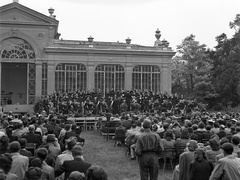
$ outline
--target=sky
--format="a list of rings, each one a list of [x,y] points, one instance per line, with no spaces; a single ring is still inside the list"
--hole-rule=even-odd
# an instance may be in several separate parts
[[[156,39],[155,32],[158,27],[161,32],[161,36],[160,40],[166,39],[170,43],[170,47],[176,50],[176,46],[181,44],[183,39],[191,34],[196,36],[195,40],[199,41],[201,45],[205,43],[208,48],[214,48],[217,44],[214,38],[223,33],[227,34],[228,38],[231,38],[235,31],[229,28],[229,22],[235,20],[236,14],[240,14],[240,0],[19,0],[19,3],[43,14],[49,15],[48,10],[51,6],[55,10],[54,14],[59,22],[58,32],[61,33],[60,39],[69,40],[86,40],[91,35],[95,41],[125,42],[126,37],[132,39],[132,44],[137,44],[147,46],[153,46]],[[0,0],[0,6],[12,3],[12,0]]]

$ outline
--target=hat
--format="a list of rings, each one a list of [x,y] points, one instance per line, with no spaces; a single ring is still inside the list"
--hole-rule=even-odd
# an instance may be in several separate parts
[[[48,134],[47,137],[46,141],[48,142],[49,141],[55,141],[55,135],[53,134]]]
[[[198,144],[196,140],[190,140],[187,144],[188,150],[190,151],[194,151],[198,148]]]
[[[150,128],[151,126],[151,121],[149,119],[145,119],[143,122],[143,128]]]
[[[68,180],[83,180],[85,177],[84,173],[80,173],[79,171],[75,171],[71,172],[71,174],[69,176]]]
[[[40,168],[38,167],[30,167],[26,172],[25,174],[28,179],[31,180],[29,179],[34,180],[40,180],[42,175],[42,172]]]

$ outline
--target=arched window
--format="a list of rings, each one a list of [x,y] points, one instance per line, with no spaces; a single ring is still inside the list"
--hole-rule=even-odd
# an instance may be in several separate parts
[[[0,46],[1,58],[21,59],[35,59],[35,54],[33,49],[29,43],[22,39],[16,38],[10,38],[3,41]]]
[[[35,54],[34,50],[30,44],[26,41],[22,39],[18,38],[10,38],[3,40],[0,44],[0,56],[1,58],[12,59],[35,59]],[[27,103],[29,104],[33,104],[35,100],[36,77],[36,67],[35,63],[26,63],[27,65],[28,84],[27,95]],[[24,62],[25,61],[21,62],[24,63]],[[14,63],[15,62],[11,63],[14,64]]]
[[[132,77],[133,89],[139,90],[142,91],[149,91],[156,92],[160,91],[160,78],[161,74],[160,69],[158,66],[144,65],[140,65],[133,68],[133,73]]]
[[[86,90],[86,69],[85,65],[81,64],[60,64],[56,67],[55,74],[55,90],[60,92],[69,91]]]
[[[122,65],[104,64],[100,64],[102,65],[98,65],[95,70],[95,90],[102,92],[113,90],[115,91],[119,91],[124,90],[124,82],[125,78],[124,73],[124,68]]]

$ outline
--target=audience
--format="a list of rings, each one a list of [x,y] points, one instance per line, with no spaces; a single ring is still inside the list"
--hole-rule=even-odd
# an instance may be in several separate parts
[[[179,176],[178,180],[196,180],[201,179],[206,180],[211,176],[212,179],[218,177],[220,172],[216,167],[224,169],[223,165],[237,164],[240,156],[240,113],[209,113],[201,109],[197,104],[191,109],[193,101],[189,101],[179,98],[174,102],[174,97],[162,94],[141,93],[134,91],[131,92],[122,92],[118,94],[116,92],[108,93],[103,98],[100,94],[75,93],[71,92],[59,94],[55,93],[51,96],[45,99],[46,102],[54,102],[53,105],[56,109],[44,111],[37,113],[33,116],[26,115],[18,116],[20,120],[16,123],[10,122],[15,116],[12,112],[6,115],[0,115],[0,178],[25,180],[30,179],[47,179],[52,180],[56,179],[73,180],[77,179],[88,180],[103,180],[107,179],[107,173],[100,167],[90,165],[95,162],[89,163],[85,161],[82,153],[85,140],[81,136],[82,128],[73,122],[67,120],[68,117],[73,116],[77,117],[84,116],[101,116],[99,119],[98,129],[100,130],[105,121],[99,121],[104,116],[108,116],[111,121],[117,118],[121,125],[114,130],[116,137],[116,145],[127,145],[129,149],[130,159],[136,159],[135,149],[137,140],[141,134],[144,120],[150,120],[152,124],[149,130],[161,137],[161,141],[163,145],[162,151],[165,149],[175,149],[173,160],[180,164],[176,166],[174,173],[175,177]],[[36,150],[32,153],[26,149],[27,142],[36,144]],[[75,107],[79,101],[84,104],[83,111]],[[232,168],[230,172],[234,174],[233,177],[238,175],[238,169]],[[117,110],[110,106],[112,101]],[[137,103],[140,105],[137,109],[133,103]],[[184,103],[186,104],[186,109],[181,108]],[[124,108],[120,108],[121,103],[124,103]],[[119,114],[112,114],[109,112],[118,112]],[[214,172],[211,171],[215,165]],[[226,174],[227,177],[232,175]],[[233,151],[229,150],[233,147]],[[11,157],[7,154],[10,153]]]

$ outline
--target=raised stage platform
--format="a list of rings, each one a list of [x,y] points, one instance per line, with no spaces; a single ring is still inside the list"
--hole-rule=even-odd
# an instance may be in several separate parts
[[[24,105],[17,104],[13,105],[3,105],[1,106],[3,109],[4,114],[6,112],[12,111],[14,113],[20,113],[24,112],[25,113],[29,113],[31,116],[34,112],[33,107],[35,106],[33,105]]]

